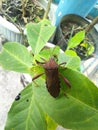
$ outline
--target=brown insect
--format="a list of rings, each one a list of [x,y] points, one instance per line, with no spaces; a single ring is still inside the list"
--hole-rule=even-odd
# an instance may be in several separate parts
[[[60,92],[60,77],[59,79],[60,75],[64,80],[64,81],[70,89],[71,86],[70,83],[65,77],[60,74],[59,73],[59,69],[58,71],[59,65],[55,62],[54,58],[49,58],[51,59],[43,64],[43,68],[45,69],[45,73],[40,74],[36,76],[32,79],[32,81],[44,74],[46,75],[46,86],[48,91],[52,96],[56,98],[59,94]]]

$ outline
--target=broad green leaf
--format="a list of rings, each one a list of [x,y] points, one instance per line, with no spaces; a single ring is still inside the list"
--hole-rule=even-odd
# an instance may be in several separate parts
[[[38,103],[34,94],[33,87],[32,89],[32,84],[31,84],[25,88],[20,94],[20,99],[16,101],[15,100],[9,112],[8,117],[8,121],[7,119],[5,130],[47,130],[47,123],[45,119],[45,116],[39,105],[39,103]]]
[[[32,84],[29,84],[25,89],[20,92],[18,96],[21,98],[16,100],[15,100],[8,114],[9,115],[8,119],[6,123],[5,130],[10,130],[12,129],[17,130],[21,129],[22,130],[34,130],[32,129],[37,130],[55,130],[57,126],[57,123],[46,114],[44,113],[40,107],[38,102],[37,101],[33,91]]]
[[[70,56],[69,59],[71,59],[67,62],[66,67],[73,69],[79,69],[80,67],[81,61],[80,63],[80,59],[77,55],[76,57],[74,56]]]
[[[19,72],[28,73],[30,72],[30,68],[32,67],[33,57],[27,49],[26,47],[18,43],[13,42],[9,42],[5,44],[4,43],[3,49],[0,54],[0,64],[4,69],[11,70]]]
[[[66,128],[68,128],[74,130],[85,130],[83,129],[90,130],[97,130],[98,128],[98,88],[86,77],[78,72],[69,69],[62,70],[63,76],[64,76],[69,80],[71,85],[71,89],[66,88],[66,95],[60,95],[59,97],[55,98],[54,98],[51,96],[50,95],[45,87],[47,85],[44,85],[44,80],[43,82],[43,86],[40,85],[40,87],[34,87],[34,91],[36,98],[44,112],[45,112],[53,119],[59,124]],[[36,81],[37,83],[42,81]],[[66,84],[65,85],[67,88]]]
[[[85,31],[81,31],[77,33],[72,37],[70,38],[68,42],[68,46],[67,49],[73,48],[80,44],[84,39],[85,37]]]
[[[51,25],[50,21],[49,21],[45,19],[40,22],[38,23],[31,23],[27,24],[26,28],[27,26],[27,35],[28,41],[30,45],[32,48],[33,54],[38,54],[40,51],[45,45],[52,35],[54,33],[55,27]]]
[[[73,56],[67,55],[64,53],[60,53],[58,58],[59,60],[58,59],[59,64],[65,63],[66,62],[65,66],[68,68],[75,69],[76,70],[80,69],[80,66],[81,62],[79,57],[77,56]]]
[[[60,83],[61,87],[61,88],[65,86],[66,90],[64,93],[66,92],[66,95],[61,93],[57,98],[52,97],[47,90],[45,81],[41,78],[36,79],[34,82],[23,90],[20,95],[20,100],[16,101],[15,101],[10,110],[7,121],[6,125],[5,130],[11,130],[12,127],[15,130],[20,130],[18,129],[25,130],[33,130],[31,129],[38,130],[46,130],[47,125],[46,127],[45,113],[53,120],[65,128],[68,128],[74,130],[85,130],[83,129],[90,130],[97,130],[98,128],[98,88],[86,77],[82,74],[76,71],[71,70],[66,68],[59,71],[62,73],[64,77],[66,77],[69,81],[71,85],[71,86],[70,90],[65,83]]]

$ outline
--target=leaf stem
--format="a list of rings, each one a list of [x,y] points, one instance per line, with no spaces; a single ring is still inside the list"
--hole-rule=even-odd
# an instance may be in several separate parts
[[[46,19],[48,17],[48,13],[49,13],[52,1],[53,0],[48,0],[48,2],[45,13],[43,18]]]

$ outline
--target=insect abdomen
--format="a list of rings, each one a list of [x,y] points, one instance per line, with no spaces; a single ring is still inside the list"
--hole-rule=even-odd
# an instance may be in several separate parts
[[[46,62],[44,66],[46,78],[46,86],[48,90],[48,91],[53,97],[57,97],[59,95],[60,89],[60,84],[58,70],[58,64],[54,61],[55,60],[51,58],[48,62]]]
[[[48,90],[48,91],[53,97],[57,97],[59,95],[60,91],[60,83],[58,75],[58,69],[53,69],[55,70],[45,70],[46,76],[46,86]]]

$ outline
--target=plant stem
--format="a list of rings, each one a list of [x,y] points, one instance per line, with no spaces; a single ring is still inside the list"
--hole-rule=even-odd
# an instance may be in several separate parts
[[[0,0],[0,11],[2,7],[2,0]]]
[[[85,32],[87,33],[93,28],[96,23],[98,23],[98,16],[85,28]]]
[[[26,9],[28,0],[21,0],[22,8],[22,17],[24,17],[26,12],[25,7]]]
[[[43,19],[44,17],[44,19],[48,17],[48,13],[49,13],[52,1],[53,0],[48,0],[48,2],[45,13]]]

